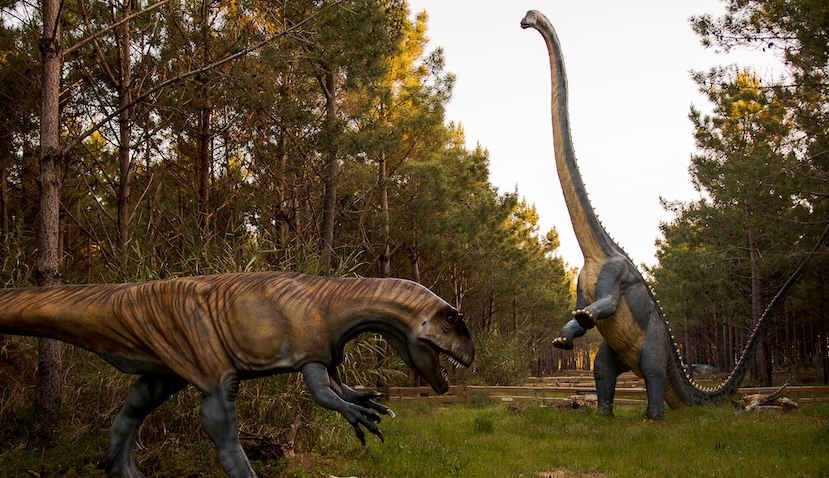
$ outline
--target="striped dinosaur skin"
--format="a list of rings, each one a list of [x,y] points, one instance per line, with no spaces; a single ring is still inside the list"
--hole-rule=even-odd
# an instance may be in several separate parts
[[[472,364],[475,349],[461,313],[426,288],[414,282],[398,279],[339,279],[278,272],[267,272],[179,278],[132,284],[67,285],[0,290],[0,333],[54,338],[93,351],[122,372],[141,375],[128,394],[125,405],[112,425],[110,450],[104,463],[108,477],[141,477],[132,456],[137,430],[146,415],[189,383],[202,391],[201,422],[216,446],[221,465],[230,478],[256,477],[239,443],[235,401],[239,380],[300,371],[313,398],[321,406],[340,412],[353,427],[359,439],[365,443],[361,426],[381,438],[378,413],[394,416],[390,409],[374,401],[378,392],[356,392],[340,382],[336,368],[342,360],[344,343],[367,331],[382,334],[398,352],[407,365],[423,377],[437,393],[445,393],[449,386],[438,358],[443,355],[462,367]]]
[[[529,11],[521,23],[522,28],[534,28],[541,34],[547,45],[551,70],[552,120],[556,168],[575,234],[584,256],[585,263],[578,276],[576,309],[571,320],[562,328],[553,344],[559,348],[572,349],[574,339],[585,334],[587,329],[596,327],[603,337],[594,365],[599,411],[612,417],[615,388],[618,375],[630,370],[644,379],[648,396],[647,418],[663,419],[665,401],[672,408],[723,402],[734,394],[745,376],[771,312],[802,271],[805,261],[778,293],[758,322],[740,359],[727,380],[715,389],[700,388],[684,372],[682,359],[672,339],[667,322],[652,292],[639,271],[626,254],[610,237],[598,219],[589,201],[576,161],[570,131],[567,98],[567,81],[560,44],[553,26],[545,16],[536,11]]]

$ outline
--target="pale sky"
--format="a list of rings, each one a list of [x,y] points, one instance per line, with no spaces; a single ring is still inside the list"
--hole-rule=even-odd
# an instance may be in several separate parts
[[[660,207],[660,198],[688,201],[700,198],[691,183],[688,169],[694,149],[689,109],[692,104],[705,111],[711,108],[691,78],[690,71],[735,63],[757,68],[761,76],[775,74],[774,60],[761,52],[724,55],[702,47],[688,20],[691,15],[724,12],[724,5],[719,0],[636,0],[621,1],[509,0],[408,0],[412,13],[427,10],[429,49],[443,47],[447,70],[457,75],[454,94],[447,108],[447,120],[462,123],[470,149],[479,143],[490,152],[490,180],[502,193],[517,190],[539,213],[541,234],[555,226],[561,238],[560,254],[570,266],[581,267],[583,259],[573,232],[554,167],[550,113],[550,74],[545,42],[537,31],[520,29],[520,21],[529,9],[539,10],[553,23],[562,46],[568,77],[572,135],[579,166],[593,206],[609,233],[637,264],[656,264],[654,243],[659,235],[659,224],[674,217]]]

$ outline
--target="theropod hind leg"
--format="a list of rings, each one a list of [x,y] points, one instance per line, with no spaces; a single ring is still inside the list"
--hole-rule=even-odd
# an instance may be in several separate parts
[[[222,384],[214,390],[203,393],[200,411],[200,417],[203,428],[214,443],[220,464],[229,478],[257,478],[242,447],[238,435],[239,427],[236,408],[236,398],[238,391],[239,380],[235,377]]]
[[[144,478],[143,474],[139,472],[134,460],[134,450],[137,433],[146,416],[173,395],[185,387],[187,382],[176,376],[152,376],[146,375],[140,377],[133,385],[128,394],[124,405],[115,419],[111,429],[111,435],[110,448],[103,464],[108,477],[123,478]]]
[[[622,360],[618,353],[609,347],[606,341],[602,341],[594,363],[594,377],[596,385],[598,402],[598,411],[603,415],[613,417],[613,406],[617,377],[630,369]]]

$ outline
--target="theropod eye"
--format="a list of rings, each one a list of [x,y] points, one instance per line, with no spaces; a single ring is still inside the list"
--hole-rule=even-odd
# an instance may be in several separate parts
[[[454,329],[455,325],[455,321],[458,315],[457,313],[453,312],[445,317],[442,323],[442,329],[444,333],[447,333]]]

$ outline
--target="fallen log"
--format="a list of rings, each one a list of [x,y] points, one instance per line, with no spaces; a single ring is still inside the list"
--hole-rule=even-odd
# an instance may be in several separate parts
[[[739,402],[734,402],[738,412],[749,411],[788,411],[797,408],[798,404],[792,400],[785,396],[790,380],[773,392],[766,394],[751,394],[743,396]]]

